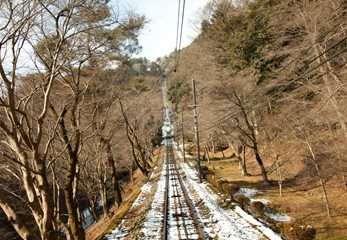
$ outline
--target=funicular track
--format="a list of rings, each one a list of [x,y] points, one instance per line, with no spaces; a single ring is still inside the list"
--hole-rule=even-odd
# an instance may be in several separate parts
[[[163,239],[206,239],[201,228],[199,224],[191,202],[188,197],[187,192],[184,186],[182,178],[178,170],[175,159],[174,154],[172,143],[166,145],[167,151],[167,167],[165,199],[164,218]]]

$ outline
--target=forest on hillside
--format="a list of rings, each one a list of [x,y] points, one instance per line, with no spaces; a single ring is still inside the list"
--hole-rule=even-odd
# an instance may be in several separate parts
[[[3,239],[85,239],[83,209],[89,206],[93,217],[96,221],[109,214],[112,206],[116,208],[122,204],[122,189],[118,182],[121,177],[136,170],[147,176],[153,164],[153,149],[161,142],[162,96],[162,79],[166,75],[168,84],[168,97],[177,113],[184,113],[184,122],[191,115],[192,91],[190,83],[192,78],[202,83],[197,84],[197,99],[198,103],[200,147],[203,159],[208,152],[222,152],[229,147],[239,163],[239,173],[243,178],[261,176],[263,186],[276,185],[276,192],[284,203],[289,192],[313,192],[317,198],[299,211],[308,213],[297,218],[313,224],[320,221],[321,239],[337,239],[342,236],[346,220],[347,176],[346,142],[347,138],[346,70],[347,64],[347,2],[342,0],[212,0],[198,12],[192,21],[196,34],[188,47],[151,62],[144,58],[131,58],[132,54],[138,53],[141,49],[138,38],[149,19],[135,12],[111,6],[108,0],[14,1],[0,1],[0,86],[0,234]],[[323,212],[325,216],[311,214],[314,207]],[[193,141],[194,136],[185,130],[187,140]],[[99,199],[103,209],[97,208]]]
[[[122,203],[122,190],[118,182],[124,175],[139,169],[147,176],[151,166],[153,149],[160,141],[157,134],[162,116],[162,107],[156,103],[163,100],[161,92],[162,72],[159,65],[142,58],[131,58],[132,54],[140,51],[138,36],[148,21],[144,16],[128,10],[112,7],[107,0],[95,1],[29,1],[1,1],[0,17],[1,21],[0,34],[1,59],[0,64],[1,85],[0,106],[0,239],[85,239],[84,218],[82,211],[89,206],[95,220],[108,215],[111,206],[119,207]],[[97,202],[101,202],[102,210]]]
[[[262,175],[263,185],[278,184],[278,194],[286,201],[281,185],[292,186],[292,191],[314,191],[323,207],[324,217],[314,221],[322,221],[327,217],[345,216],[347,185],[347,162],[346,155],[347,127],[346,122],[347,110],[346,106],[347,60],[347,2],[342,0],[266,0],[244,1],[213,0],[197,13],[192,23],[196,31],[196,37],[188,47],[163,59],[168,67],[168,97],[177,111],[192,116],[192,108],[186,107],[193,102],[191,78],[203,83],[197,85],[197,104],[202,104],[199,108],[199,130],[201,154],[208,149],[213,148],[213,152],[229,148],[233,149],[236,157],[239,161],[240,175],[248,176],[247,167],[252,161],[257,165],[257,174]],[[340,219],[330,223],[338,232]],[[186,131],[188,138],[193,139],[193,135]],[[317,207],[315,202],[306,208]],[[191,121],[191,118],[185,117],[184,122]],[[325,236],[333,240],[333,235]],[[332,209],[337,211],[332,215]]]

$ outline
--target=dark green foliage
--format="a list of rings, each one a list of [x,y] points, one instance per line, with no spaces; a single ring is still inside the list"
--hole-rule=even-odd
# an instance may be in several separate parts
[[[181,100],[184,95],[188,95],[190,91],[188,84],[188,81],[185,79],[180,79],[173,83],[171,83],[169,84],[167,92],[168,96],[168,100],[172,102],[173,103],[179,104]]]
[[[131,83],[132,87],[132,90],[136,92],[141,92],[139,93],[147,91],[151,90],[148,88],[149,87],[143,84],[143,83],[146,79],[144,78],[136,77],[134,78],[133,78]]]
[[[208,167],[206,165],[202,164],[201,165],[201,171],[208,171]]]
[[[163,123],[161,120],[159,123],[158,121],[157,127],[154,134],[153,135],[152,139],[151,141],[153,146],[159,146],[161,144],[162,140],[162,131]]]

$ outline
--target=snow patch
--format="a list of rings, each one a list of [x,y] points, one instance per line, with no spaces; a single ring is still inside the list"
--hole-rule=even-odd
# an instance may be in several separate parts
[[[292,218],[287,215],[286,215],[282,213],[275,213],[275,214],[264,211],[264,214],[274,220],[280,222],[285,222],[292,221]]]
[[[225,210],[219,207],[216,201],[219,197],[218,195],[209,193],[207,183],[197,183],[197,172],[184,163],[181,163],[182,168],[186,174],[189,185],[193,187],[193,191],[198,194],[199,198],[203,201],[205,206],[209,209],[210,214],[208,219],[203,219],[197,208],[197,212],[199,217],[205,226],[205,230],[209,235],[212,238],[218,237],[219,240],[226,239],[262,239],[264,235],[270,239],[276,240],[280,240],[281,237],[268,228],[237,206],[236,206],[234,210]],[[248,196],[252,191],[244,190],[242,193],[245,192]],[[258,228],[254,228],[255,225]]]

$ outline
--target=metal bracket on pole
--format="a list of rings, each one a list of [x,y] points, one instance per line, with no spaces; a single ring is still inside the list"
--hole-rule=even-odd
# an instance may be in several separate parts
[[[191,124],[196,122],[184,122],[182,123],[174,123],[175,125],[186,124]]]
[[[196,105],[187,105],[187,107],[198,107],[202,105],[200,104]]]
[[[205,83],[207,81],[203,81],[201,82],[194,82],[197,83]],[[191,84],[193,82],[188,82],[188,84]]]

